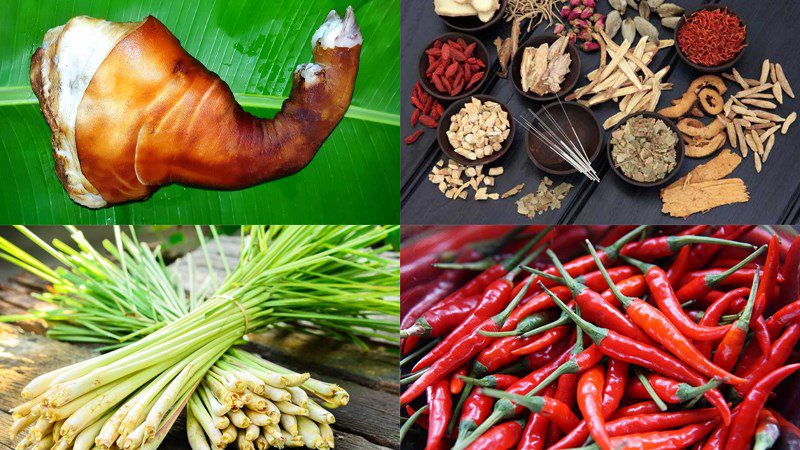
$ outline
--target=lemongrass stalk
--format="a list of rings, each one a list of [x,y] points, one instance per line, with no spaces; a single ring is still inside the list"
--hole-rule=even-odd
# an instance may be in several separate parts
[[[244,415],[245,414],[252,424],[259,426],[265,426],[276,423],[281,415],[278,413],[277,415],[271,412],[261,412],[255,411],[248,409],[243,410]]]
[[[247,427],[245,431],[246,439],[251,442],[256,440],[255,439],[260,435],[260,427],[254,424],[252,424]]]
[[[307,416],[309,413],[309,409],[300,407],[289,402],[284,401],[282,402],[275,402],[275,406],[279,409],[282,414],[289,414],[301,416]]]
[[[291,393],[287,390],[283,388],[278,388],[266,385],[264,397],[274,402],[285,401],[292,401],[292,397]]]
[[[29,426],[37,420],[39,416],[36,416],[32,414],[28,414],[17,419],[13,422],[9,432],[11,440],[15,440],[20,433]]]
[[[109,448],[111,447],[120,434],[119,427],[132,405],[130,401],[128,401],[117,409],[104,423],[98,435],[95,439],[95,445],[100,447]]]
[[[302,447],[303,445],[302,437],[298,434],[297,436],[293,436],[289,434],[284,430],[280,430],[281,433],[284,439],[285,445],[288,447]]]
[[[263,432],[270,435],[274,438],[276,442],[283,441],[284,438],[278,425],[274,424],[270,424],[262,428]]]
[[[308,404],[309,398],[306,392],[302,388],[296,387],[287,387],[286,389],[290,394],[291,398],[291,402],[299,406],[304,407]]]
[[[231,422],[238,428],[245,428],[252,423],[245,413],[241,410],[231,410],[227,415]]]
[[[265,382],[246,371],[242,370],[234,370],[230,372],[235,375],[238,379],[243,381],[248,389],[254,393],[259,395],[263,395],[267,391],[267,386]],[[224,366],[224,364],[217,364],[220,366]]]
[[[323,423],[318,422],[317,425],[320,431],[321,436],[329,448],[335,448],[335,443],[334,434],[332,429],[328,423],[321,422]]]
[[[213,394],[204,381],[198,389],[198,393],[201,397],[201,399],[208,410],[217,416],[224,416],[231,408],[231,407],[220,402],[214,394]]]
[[[215,398],[227,408],[226,414],[232,407],[234,401],[233,398],[233,394],[228,390],[220,383],[216,380],[212,379],[208,373],[204,380],[204,385],[206,385]]]
[[[261,411],[266,410],[268,406],[267,399],[256,394],[252,393],[248,391],[244,397],[245,406],[250,409],[254,411]]]
[[[230,425],[230,420],[225,415],[221,416],[217,416],[212,414],[212,419],[216,428],[220,430],[224,430],[226,428]]]
[[[144,421],[147,413],[155,403],[161,392],[167,385],[181,370],[181,364],[175,364],[156,378],[150,382],[123,405],[118,412],[126,409],[121,418],[118,422],[115,416],[114,420],[118,434],[126,436]],[[188,362],[189,356],[181,362]]]
[[[255,440],[254,442],[255,446],[258,450],[266,450],[269,446],[270,448],[270,444],[269,442],[265,436],[260,434]]]
[[[54,441],[59,439],[60,437],[60,433],[62,426],[63,428],[64,421],[62,420],[63,421],[58,421],[53,423],[52,434]]]
[[[110,413],[103,416],[92,424],[81,431],[77,436],[72,444],[73,450],[89,450],[94,447],[96,438],[99,434],[103,425],[111,416]]]
[[[236,361],[235,364],[241,368],[248,371],[256,377],[263,381],[266,384],[274,387],[281,388],[287,387],[293,381],[288,377],[259,367],[254,364],[252,365],[242,361]]]
[[[16,445],[15,449],[18,450],[24,450],[30,446],[31,445],[33,445],[31,441],[31,436],[29,435],[31,434],[27,435]]]
[[[253,443],[247,439],[247,435],[245,430],[239,430],[237,437],[237,443],[239,450],[255,450]]]
[[[297,418],[299,434],[302,439],[304,445],[309,448],[319,448],[319,446],[324,445],[324,441],[321,436],[319,428],[315,422],[306,417],[298,416]]]
[[[51,432],[53,425],[46,417],[42,416],[37,419],[30,431],[28,435],[30,441],[37,441],[42,439],[46,435]]]
[[[223,446],[231,443],[235,441],[237,436],[237,429],[235,425],[232,424],[228,427],[222,431],[222,437],[221,442]]]
[[[294,436],[298,435],[298,430],[297,421],[295,416],[287,414],[281,414],[280,419],[280,424],[283,429],[287,431],[290,435]]]
[[[58,440],[52,448],[52,450],[66,450],[70,448],[70,444],[66,439],[62,438]]]
[[[52,406],[45,406],[43,409],[44,416],[51,422],[55,422],[67,419],[82,407],[96,398],[104,395],[115,387],[119,385],[125,381],[117,381],[99,387],[95,390],[80,397],[70,402],[63,406],[58,407]]]
[[[211,418],[207,410],[203,407],[201,402],[194,396],[189,398],[188,409],[201,426],[212,445],[217,446],[223,446],[228,443],[233,442],[233,440],[223,443],[223,433],[215,427]],[[235,428],[232,424],[229,428],[223,431],[229,435],[230,428]]]
[[[187,408],[187,413],[186,424],[188,441],[192,450],[211,450],[202,427],[193,414],[191,408]]]
[[[52,435],[48,435],[41,440],[36,443],[32,448],[34,450],[49,450],[53,447],[54,443],[54,439]]]
[[[334,415],[323,408],[314,401],[309,399],[308,404],[307,402],[308,417],[317,422],[330,424],[335,423],[335,419]]]
[[[31,414],[34,410],[38,408],[38,414],[41,414],[41,402],[43,398],[41,395],[37,397],[29,400],[15,407],[10,410],[13,419],[19,419],[23,417]]]

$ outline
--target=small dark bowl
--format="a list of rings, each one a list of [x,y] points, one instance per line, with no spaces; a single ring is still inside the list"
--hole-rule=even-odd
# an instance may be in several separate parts
[[[468,44],[477,43],[472,55],[485,63],[488,68],[488,51],[482,42],[474,37],[464,33],[450,32],[442,35],[433,40],[428,44],[420,55],[418,67],[418,74],[422,87],[430,94],[436,98],[446,101],[451,101],[465,97],[473,94],[483,86],[488,77],[486,75],[468,90],[464,90],[456,96],[451,96],[438,90],[432,82],[428,80],[426,73],[429,67],[428,55],[424,51],[433,47],[434,43],[438,40],[444,41],[449,40],[454,40],[461,38]]]
[[[562,102],[563,106],[568,115],[564,114],[559,103],[555,102],[545,106],[542,110],[547,110],[559,124],[563,124],[565,132],[568,137],[572,137],[572,126],[586,151],[590,161],[594,161],[600,153],[602,145],[602,132],[600,124],[595,116],[589,108],[576,102]],[[526,130],[525,146],[530,160],[541,170],[552,175],[565,175],[574,173],[578,171],[554,152],[532,132]],[[569,117],[569,122],[564,119]]]
[[[515,122],[513,114],[507,105],[493,97],[486,95],[474,95],[470,97],[453,102],[444,112],[437,129],[437,136],[438,142],[444,153],[451,159],[464,166],[473,166],[489,164],[497,160],[505,154],[509,149],[513,140],[515,131]],[[502,144],[501,148],[490,156],[479,159],[473,161],[455,152],[446,134],[450,127],[451,123],[451,117],[459,111],[467,102],[471,101],[472,97],[479,99],[483,102],[488,101],[492,101],[498,103],[503,110],[507,112],[509,121],[509,133],[508,137]]]
[[[562,97],[569,93],[576,85],[581,75],[581,59],[578,50],[573,44],[568,42],[565,52],[569,53],[571,59],[569,71],[561,85],[561,89],[559,92],[540,96],[532,92],[526,92],[523,88],[521,82],[521,67],[523,54],[523,50],[528,47],[537,47],[546,43],[551,44],[557,40],[559,36],[552,34],[540,34],[532,37],[520,46],[517,52],[511,62],[511,79],[514,86],[520,94],[532,100],[541,102],[553,100],[557,97]]]
[[[476,16],[455,17],[439,16],[441,20],[445,22],[450,28],[465,32],[473,32],[486,29],[497,23],[501,18],[506,8],[507,0],[500,0],[499,3],[500,4],[499,8],[488,22],[483,22]]]
[[[627,116],[611,129],[608,134],[607,153],[607,157],[611,168],[618,177],[624,181],[635,186],[642,187],[655,187],[665,184],[675,177],[679,171],[685,155],[685,146],[681,133],[673,121],[655,112],[640,112],[634,113]],[[640,182],[632,179],[625,175],[613,162],[611,139],[614,131],[624,124],[630,119],[639,116],[650,117],[662,120],[671,128],[678,138],[676,146],[676,164],[672,171],[667,174],[663,179],[652,182]]]
[[[740,15],[727,6],[719,5],[704,5],[690,13],[683,16],[679,21],[675,29],[675,48],[681,60],[694,69],[704,73],[716,73],[728,70],[736,64],[742,57],[747,47],[747,30],[745,26],[745,47],[730,61],[721,65],[710,67],[697,64],[688,59],[682,50],[677,40],[680,32],[685,23],[687,17],[698,11],[705,10],[714,10],[723,9],[738,18],[740,24],[744,26],[745,24]]]

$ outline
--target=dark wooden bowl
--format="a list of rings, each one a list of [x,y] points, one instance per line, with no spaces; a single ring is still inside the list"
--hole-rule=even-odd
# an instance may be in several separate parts
[[[507,0],[499,0],[500,7],[488,22],[482,22],[477,16],[455,17],[439,16],[442,21],[451,28],[465,32],[473,32],[486,29],[497,23],[502,17],[507,5]]]
[[[624,181],[635,186],[642,187],[654,187],[663,185],[670,181],[679,171],[685,155],[685,146],[681,133],[673,121],[655,112],[641,112],[628,115],[616,125],[608,132],[607,157],[611,168],[616,175]],[[611,139],[613,132],[633,117],[639,116],[650,117],[663,120],[675,133],[678,138],[676,145],[676,164],[672,171],[667,174],[663,179],[652,182],[640,182],[632,179],[625,175],[619,168],[615,166],[611,152],[612,148]]]
[[[536,114],[541,114],[546,110],[552,115],[556,122],[562,125],[567,136],[573,138],[572,131],[573,127],[590,160],[594,161],[600,153],[602,145],[602,132],[600,124],[595,116],[589,108],[576,102],[562,102],[563,110],[557,101],[546,106]],[[526,130],[525,145],[529,159],[541,170],[547,173],[555,175],[564,175],[576,173],[576,169],[550,149],[548,145],[540,140],[533,132]]]
[[[728,70],[736,64],[742,57],[747,47],[747,28],[745,27],[745,47],[730,61],[721,65],[710,67],[697,64],[689,60],[684,53],[677,41],[680,31],[684,25],[687,17],[698,11],[705,10],[714,10],[723,9],[737,18],[742,26],[746,24],[740,15],[727,6],[721,5],[703,5],[690,13],[683,16],[679,21],[675,29],[675,48],[682,61],[694,69],[704,73],[716,73]]]
[[[438,142],[444,153],[451,159],[464,166],[473,166],[489,164],[497,160],[505,154],[509,149],[513,140],[515,131],[515,122],[513,114],[506,104],[491,96],[485,95],[473,95],[473,96],[453,102],[444,112],[437,129],[437,136]],[[492,101],[498,103],[503,110],[507,112],[509,121],[509,133],[508,137],[502,144],[501,149],[489,156],[473,161],[455,152],[453,147],[450,143],[446,133],[449,129],[451,124],[451,117],[459,111],[467,102],[471,101],[473,97],[477,98],[483,102],[488,101]]]
[[[566,52],[569,53],[571,60],[569,71],[561,85],[561,90],[556,93],[540,96],[533,93],[524,91],[521,82],[521,72],[520,68],[522,63],[523,50],[528,47],[537,47],[546,43],[550,44],[556,41],[560,37],[554,34],[539,34],[532,37],[520,46],[517,52],[511,62],[511,79],[514,86],[520,94],[532,100],[541,102],[554,100],[557,97],[562,97],[569,93],[575,86],[581,76],[581,59],[577,48],[571,43],[567,44]]]
[[[423,51],[419,58],[418,73],[421,84],[424,90],[436,98],[446,101],[451,101],[472,95],[480,89],[488,78],[486,75],[468,90],[464,90],[456,96],[450,96],[449,94],[440,92],[432,82],[426,77],[426,73],[429,67],[428,55]],[[482,61],[487,67],[483,70],[488,70],[488,51],[485,46],[481,41],[474,37],[465,33],[451,32],[442,35],[431,41],[425,48],[425,50],[432,48],[434,44],[437,40],[443,41],[461,38],[468,44],[477,43],[472,55]]]

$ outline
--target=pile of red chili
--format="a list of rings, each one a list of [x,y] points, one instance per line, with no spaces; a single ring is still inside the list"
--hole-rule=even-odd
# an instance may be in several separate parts
[[[800,368],[796,345],[800,337],[800,238],[780,237],[769,228],[743,225],[705,226],[688,227],[446,227],[431,229],[404,228],[407,233],[419,232],[401,250],[402,358],[401,404],[407,417],[401,429],[401,440],[412,429],[427,432],[425,449],[560,449],[591,446],[602,450],[679,448],[710,449],[768,449],[782,434],[800,431],[766,403],[776,386]]]
[[[686,16],[684,25],[678,30],[677,41],[680,49],[689,61],[705,67],[715,67],[726,63],[734,59],[744,48],[746,44],[746,29],[737,16],[724,8],[716,9],[703,9]]]

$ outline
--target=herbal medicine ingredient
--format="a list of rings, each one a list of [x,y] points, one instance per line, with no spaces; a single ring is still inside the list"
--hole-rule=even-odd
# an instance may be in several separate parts
[[[687,16],[684,24],[680,29],[677,36],[678,45],[688,60],[696,64],[706,67],[715,67],[726,63],[734,59],[745,47],[746,29],[737,16],[724,8],[718,9],[709,9],[697,11]]]
[[[678,141],[678,136],[663,120],[655,118],[642,116],[635,116],[624,123],[612,133],[611,141],[612,149],[611,153],[615,166],[619,168],[625,176],[639,182],[653,182],[663,179],[676,167],[677,155],[675,148]]]

